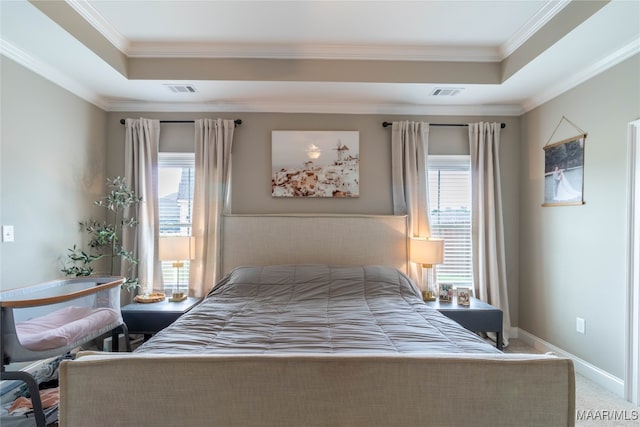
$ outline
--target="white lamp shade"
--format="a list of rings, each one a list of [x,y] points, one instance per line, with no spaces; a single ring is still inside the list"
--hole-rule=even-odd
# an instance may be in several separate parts
[[[176,261],[189,260],[195,258],[195,238],[188,236],[168,236],[159,238],[159,259],[163,261]]]
[[[411,238],[410,243],[410,260],[419,264],[429,264],[427,265],[439,264],[443,262],[444,248],[444,239],[415,238]]]

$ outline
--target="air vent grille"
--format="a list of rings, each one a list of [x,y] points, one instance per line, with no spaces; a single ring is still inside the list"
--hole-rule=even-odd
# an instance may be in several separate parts
[[[437,88],[432,91],[431,96],[453,96],[457,95],[461,92],[462,92],[463,88]]]
[[[175,84],[169,84],[164,86],[168,87],[173,93],[193,93],[197,92],[197,91],[193,85]]]

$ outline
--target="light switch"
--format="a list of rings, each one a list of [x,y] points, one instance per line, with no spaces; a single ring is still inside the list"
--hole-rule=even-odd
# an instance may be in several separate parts
[[[5,242],[14,242],[14,229],[13,225],[5,225],[3,226],[2,227],[2,241]]]

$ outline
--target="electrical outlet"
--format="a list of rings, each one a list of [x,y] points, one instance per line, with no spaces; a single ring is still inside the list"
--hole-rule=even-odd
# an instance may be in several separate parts
[[[576,320],[576,330],[578,333],[585,334],[586,323],[584,319],[577,317]]]

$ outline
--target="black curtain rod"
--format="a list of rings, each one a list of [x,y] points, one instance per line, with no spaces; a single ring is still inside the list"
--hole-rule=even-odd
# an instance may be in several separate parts
[[[429,126],[436,126],[440,127],[444,126],[459,127],[468,127],[468,124],[455,124],[435,123],[429,123]],[[382,127],[387,127],[392,125],[392,123],[390,122],[386,122],[386,121],[382,123]],[[506,126],[506,124],[505,123],[501,123],[501,127],[503,130]]]
[[[194,120],[160,120],[160,123],[194,123]],[[240,119],[235,119],[234,122],[235,126],[238,126],[242,124],[242,120]],[[125,124],[125,119],[121,119],[120,122],[121,124]]]

